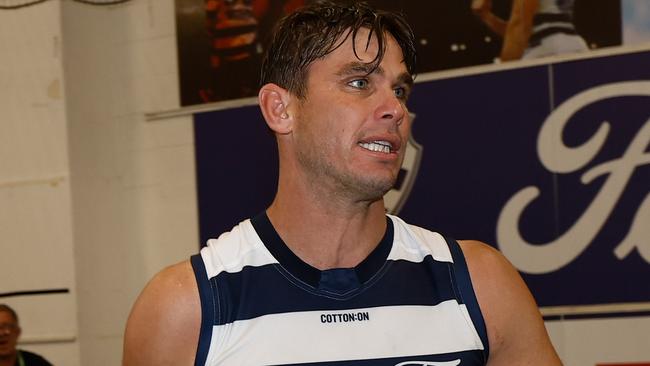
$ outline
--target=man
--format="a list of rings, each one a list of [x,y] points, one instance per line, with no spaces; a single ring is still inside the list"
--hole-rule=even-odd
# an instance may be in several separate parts
[[[441,235],[405,223],[397,217],[386,216],[382,196],[395,184],[412,124],[406,106],[415,66],[414,37],[401,16],[372,9],[361,2],[343,6],[325,2],[299,9],[279,23],[263,65],[259,104],[266,122],[277,138],[280,160],[278,190],[269,209],[220,236],[190,260],[165,269],[149,283],[134,306],[125,334],[124,365],[423,365],[559,365],[534,301],[517,273],[498,252],[479,242],[445,240]]]
[[[21,333],[17,314],[11,307],[5,304],[0,304],[0,366],[52,366],[49,362],[39,355],[26,351],[17,349],[17,341]]]
[[[581,52],[589,49],[585,41],[576,31],[572,21],[574,0],[513,0],[509,20],[504,20],[497,16],[491,11],[492,5],[492,0],[472,0],[472,11],[494,32],[503,38],[503,44],[500,56],[501,61],[536,58],[567,53]]]

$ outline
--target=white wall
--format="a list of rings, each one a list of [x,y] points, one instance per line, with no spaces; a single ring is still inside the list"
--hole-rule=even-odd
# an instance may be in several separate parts
[[[594,366],[598,364],[615,364],[620,365],[624,363],[637,364],[642,363],[647,364],[650,359],[650,339],[648,335],[650,328],[650,317],[639,317],[553,321],[545,323],[555,347],[565,366]]]
[[[95,7],[68,1],[62,1],[62,19],[70,156],[72,179],[75,255],[77,274],[81,360],[83,365],[116,365],[120,363],[124,325],[133,302],[148,278],[165,266],[187,258],[198,249],[198,231],[194,169],[193,131],[190,116],[160,122],[145,122],[144,112],[175,108],[179,106],[173,0],[139,0],[117,6]]]
[[[18,308],[24,330],[22,347],[40,352],[57,365],[119,365],[121,359],[122,339],[126,318],[135,298],[150,277],[165,266],[187,258],[198,249],[198,228],[194,174],[193,135],[191,116],[157,122],[145,122],[144,112],[178,108],[178,93],[173,0],[139,0],[116,6],[91,6],[69,1],[55,0],[17,10],[0,11],[0,205],[0,227],[2,242],[0,292],[47,288],[71,288],[71,294],[0,299]]]
[[[77,309],[73,247],[70,178],[61,42],[60,5],[56,0],[37,6],[14,11],[0,11],[0,282],[0,292],[27,291],[58,288],[71,290],[66,294],[11,297],[0,299],[15,308],[19,314],[23,331],[21,348],[42,352],[52,362],[59,364],[79,365],[79,345],[77,341]]]

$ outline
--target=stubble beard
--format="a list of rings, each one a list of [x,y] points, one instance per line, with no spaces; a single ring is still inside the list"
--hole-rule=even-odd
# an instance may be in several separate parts
[[[351,202],[364,202],[371,203],[380,200],[394,186],[396,179],[396,175],[365,175],[361,172],[354,172],[335,165],[321,152],[309,148],[308,151],[298,151],[297,157],[299,162],[302,166],[314,191],[319,191],[327,198],[340,199]]]

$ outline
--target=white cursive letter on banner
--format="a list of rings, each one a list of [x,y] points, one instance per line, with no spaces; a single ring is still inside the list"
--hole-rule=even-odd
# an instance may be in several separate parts
[[[500,249],[520,271],[539,274],[555,271],[568,264],[581,254],[593,240],[610,215],[636,168],[642,165],[650,164],[650,153],[645,152],[650,141],[650,119],[641,128],[621,158],[612,160],[595,166],[582,175],[581,180],[583,184],[588,184],[599,176],[608,174],[607,179],[596,196],[578,220],[560,237],[549,243],[534,245],[524,240],[519,232],[518,225],[521,215],[526,208],[540,193],[538,187],[530,186],[518,191],[504,206],[497,221],[497,240]],[[600,150],[608,136],[610,126],[608,122],[604,121],[593,136],[585,143],[576,147],[565,146],[562,137],[563,131],[571,116],[582,108],[597,101],[613,97],[632,96],[650,96],[650,81],[630,81],[595,87],[570,98],[551,113],[542,125],[537,144],[540,161],[550,171],[556,173],[570,173],[582,168],[592,160]],[[616,256],[621,259],[629,254],[636,245],[644,259],[650,263],[650,250],[648,242],[650,235],[650,194],[642,204],[636,215],[629,233],[623,241],[615,250]]]

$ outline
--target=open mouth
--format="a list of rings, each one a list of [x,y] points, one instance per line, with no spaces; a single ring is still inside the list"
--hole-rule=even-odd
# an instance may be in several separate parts
[[[391,143],[386,141],[374,141],[370,142],[359,142],[358,145],[363,148],[367,150],[375,152],[379,152],[388,154],[392,152],[393,148]]]

